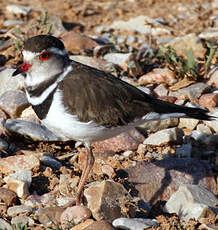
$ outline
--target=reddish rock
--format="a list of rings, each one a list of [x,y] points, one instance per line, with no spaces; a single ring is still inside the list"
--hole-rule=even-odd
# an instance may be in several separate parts
[[[16,193],[6,188],[2,188],[1,186],[0,191],[0,200],[1,200],[8,206],[15,205],[17,200],[17,196]]]
[[[115,230],[111,224],[105,221],[101,220],[102,221],[96,221],[88,226],[89,227],[87,227],[83,230]]]
[[[33,155],[14,155],[16,156],[12,156],[5,158],[1,158],[0,161],[0,172],[5,174],[10,173],[14,171],[28,169],[26,170],[30,170],[34,168],[38,168],[40,166],[40,162],[38,158],[37,158]]]
[[[91,211],[93,216],[96,220],[100,220],[102,219],[110,221],[112,221],[117,218],[121,216],[121,205],[119,201],[124,197],[127,192],[124,187],[120,184],[112,181],[111,180],[107,180],[102,182],[91,185],[86,189],[84,191],[84,195],[86,198],[88,203],[88,207]]]
[[[210,167],[208,163],[201,161],[197,159],[187,159],[170,158],[162,160],[151,163],[142,161],[137,163],[136,166],[125,169],[128,174],[128,181],[134,184],[139,193],[139,197],[147,201],[152,203],[158,200],[168,200],[171,195],[177,190],[181,184],[198,184],[208,188],[211,191],[216,194],[216,182],[214,178]]]
[[[166,68],[165,69],[157,68],[155,69],[153,69],[152,72],[150,72],[140,77],[139,80],[138,79],[140,85],[153,84],[159,84],[163,83],[169,85],[171,85],[177,82],[177,80],[175,74],[170,70]]]
[[[72,206],[74,207],[69,207],[65,209],[61,215],[60,219],[61,223],[61,224],[64,229],[68,227],[69,229],[69,223],[73,223],[78,224],[78,223],[83,221],[87,219],[91,216],[91,212],[90,211],[87,207],[83,206]]]
[[[205,94],[200,97],[199,102],[200,106],[208,108],[211,108],[218,107],[218,93],[207,93],[209,94]]]
[[[93,50],[97,45],[98,47],[98,43],[92,39],[85,35],[80,34],[73,31],[71,31],[64,33],[61,37],[61,38],[67,50],[73,52],[71,53],[77,54],[81,52],[83,50]]]
[[[0,109],[1,109],[12,118],[16,118],[17,117],[21,114],[23,110],[29,106],[26,96],[24,92],[20,90],[9,90],[11,91],[7,91],[0,96]]]
[[[70,229],[71,230],[83,230],[94,222],[94,220],[90,219],[88,219],[83,222],[77,225]]]
[[[136,129],[134,129],[129,132],[123,133],[115,137],[110,138],[103,141],[95,142],[93,143],[94,151],[97,152],[104,152],[113,153],[122,151],[133,150],[133,151],[137,150],[139,144],[142,143],[143,143],[144,139],[145,139],[143,135],[139,133]]]
[[[176,97],[172,96],[160,96],[162,97],[157,97],[161,100],[166,101],[172,103],[176,103],[174,102],[178,99]]]

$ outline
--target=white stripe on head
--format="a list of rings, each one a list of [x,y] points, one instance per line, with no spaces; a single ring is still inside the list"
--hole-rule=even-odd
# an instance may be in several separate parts
[[[65,49],[61,49],[63,50],[53,47],[52,47],[48,49],[48,51],[52,51],[51,52],[59,55],[66,56],[67,55],[67,51]]]
[[[24,61],[30,62],[28,61],[30,61],[35,57],[41,53],[38,53],[29,51],[23,50],[22,52]]]

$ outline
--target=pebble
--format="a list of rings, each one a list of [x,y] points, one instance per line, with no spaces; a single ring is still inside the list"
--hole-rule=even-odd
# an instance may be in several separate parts
[[[0,77],[1,81],[0,88],[0,95],[1,95],[5,92],[11,90],[20,90],[24,89],[24,79],[22,75],[20,74],[15,77],[12,77],[13,72],[16,70],[16,69],[9,67],[5,68],[0,70]]]
[[[24,92],[20,90],[9,90],[1,95],[0,98],[0,108],[12,118],[15,118],[19,116],[25,108],[26,109],[29,105],[26,96]]]
[[[61,162],[60,162],[54,158],[50,156],[43,156],[39,158],[41,159],[40,160],[43,164],[44,165],[50,167],[54,169],[59,169],[63,166]]]
[[[88,219],[83,222],[77,225],[70,229],[71,230],[84,230],[95,221],[92,219]],[[92,229],[95,230],[97,229]],[[101,228],[100,230],[102,230]]]
[[[30,206],[33,208],[34,208],[43,204],[45,206],[49,204],[54,203],[55,199],[55,196],[54,195],[49,193],[46,193],[41,196],[37,195],[31,195],[26,198],[24,202],[25,205]]]
[[[211,129],[207,126],[204,124],[198,124],[196,130],[199,131],[200,131],[208,135],[212,134]]]
[[[194,130],[198,124],[199,122],[200,121],[196,119],[186,118],[181,118],[179,119],[179,123],[178,127],[181,128],[186,128],[190,130]]]
[[[216,28],[210,28],[207,30],[200,33],[199,36],[201,39],[209,40],[210,39],[217,39],[218,35],[218,27],[214,27]]]
[[[73,198],[71,197],[58,197],[57,199],[56,197],[57,205],[57,206],[61,206],[59,207],[64,206],[65,206],[69,203],[73,201]]]
[[[115,175],[115,171],[114,171],[113,167],[109,166],[111,165],[104,164],[103,166],[102,164],[102,173],[106,175],[110,178],[111,178]]]
[[[5,20],[3,24],[5,27],[9,27],[17,25],[23,25],[28,24],[24,21],[20,20],[6,20],[6,22]]]
[[[13,229],[9,223],[4,220],[5,219],[0,218],[0,229],[7,230],[13,230]]]
[[[24,205],[16,205],[12,207],[9,207],[7,211],[7,215],[12,217],[20,214],[26,213],[30,214],[33,210],[32,207]]]
[[[145,144],[151,145],[155,145],[159,146],[164,144],[173,142],[174,143],[181,143],[184,134],[182,130],[176,127],[175,128],[171,128],[159,131],[153,134],[151,134],[148,138],[147,137],[143,143],[143,144],[147,145]]]
[[[159,96],[167,96],[169,91],[168,90],[165,86],[166,85],[161,84],[157,86],[154,90],[155,93]]]
[[[1,200],[8,206],[15,205],[16,201],[17,201],[17,197],[16,193],[6,188],[0,187],[0,200]]]
[[[131,230],[143,230],[152,227],[157,227],[158,225],[157,221],[153,219],[154,220],[150,219],[134,218],[129,219],[127,218],[119,218],[117,219],[116,219],[112,222],[113,226],[120,229]]]
[[[150,72],[146,74],[141,76],[138,80],[138,81],[140,85],[153,84],[164,84],[171,85],[177,82],[177,80],[175,74],[170,70],[166,68],[155,68]]]
[[[206,94],[202,95],[199,99],[199,102],[200,106],[207,108],[211,108],[218,107],[218,93],[209,93],[211,94]]]
[[[41,141],[56,141],[60,140],[59,138],[44,126],[31,122],[17,119],[8,119],[5,123],[5,128],[8,132],[15,133],[19,134],[23,136],[26,136],[36,141],[36,140]]]
[[[138,126],[145,131],[157,132],[157,131],[169,128],[169,127],[173,127],[178,125],[179,119],[177,118],[169,118],[169,119],[153,121],[146,122],[142,125]]]
[[[29,192],[27,184],[25,182],[11,178],[7,181],[6,187],[12,191],[14,191],[17,195],[19,197],[25,199],[29,194]]]
[[[107,222],[103,220],[99,220],[101,221],[96,221],[87,226],[84,230],[115,230],[110,223]],[[74,230],[73,228],[72,230]],[[79,228],[78,230],[80,230]]]
[[[179,189],[173,194],[171,196],[164,207],[164,211],[168,212],[169,213],[177,213],[179,217],[180,218],[181,218],[187,222],[188,220],[192,218],[196,220],[200,217],[204,217],[208,216],[209,213],[213,213],[218,214],[218,211],[215,211],[218,200],[214,194],[203,186],[197,185],[186,184],[184,185],[180,185]]]
[[[197,159],[191,158],[174,158],[168,157],[168,158],[150,163],[142,161],[136,163],[136,166],[124,169],[128,176],[128,182],[135,185],[134,187],[138,192],[138,197],[151,203],[155,202],[159,200],[168,200],[172,193],[176,191],[181,184],[198,184],[209,188],[212,192],[216,193],[216,182],[214,178],[210,164],[206,162]]]
[[[131,53],[106,53],[108,54],[104,55],[104,60],[107,60],[105,61],[113,63],[117,65],[118,65],[124,69],[127,69],[128,65],[128,63],[130,60],[133,54]]]
[[[22,181],[26,183],[28,187],[29,188],[32,182],[32,171],[30,170],[19,170],[15,172],[16,173],[11,174],[7,177],[4,177],[4,181],[7,183],[9,179],[13,179]]]
[[[15,218],[14,216],[11,220],[11,224],[19,226],[17,225],[21,225],[23,228],[21,229],[25,229],[24,226],[26,225],[30,226],[30,227],[34,225],[34,220],[31,218],[27,216],[16,216]]]
[[[36,168],[38,168],[40,165],[40,161],[32,154],[30,155],[19,155],[11,156],[4,158],[0,159],[0,171],[5,174],[20,170],[30,170]]]
[[[178,98],[178,97],[183,96],[187,96],[191,101],[196,100],[204,93],[206,93],[210,91],[211,89],[211,87],[205,83],[201,82],[197,83],[195,83],[185,88],[179,89],[179,90],[174,92],[170,91],[169,94],[169,96],[174,96]]]
[[[210,71],[208,75],[209,79],[208,83],[207,81],[208,85],[211,85],[217,88],[218,88],[218,67],[217,66],[215,67]]]
[[[47,24],[50,25],[51,25],[51,34],[53,34],[53,36],[58,37],[60,37],[62,34],[67,32],[67,31],[63,25],[61,18],[56,15],[49,15],[48,19],[47,20]]]
[[[7,5],[6,8],[9,12],[16,14],[19,14],[26,15],[30,12],[31,8],[26,6],[18,5]]]
[[[102,182],[97,182],[93,184],[91,184],[88,188],[84,190],[84,195],[88,203],[88,207],[91,211],[93,216],[96,220],[100,220],[103,219],[109,221],[109,222],[116,218],[120,217],[121,213],[121,209],[119,201],[124,197],[127,191],[125,189],[120,183],[117,183],[111,180],[107,180]]]
[[[87,207],[83,206],[72,206],[74,207],[69,207],[65,209],[61,215],[60,219],[61,223],[61,226],[65,229],[70,227],[69,224],[73,224],[71,223],[77,224],[81,222],[86,220],[87,219],[91,216],[91,212],[90,211]]]

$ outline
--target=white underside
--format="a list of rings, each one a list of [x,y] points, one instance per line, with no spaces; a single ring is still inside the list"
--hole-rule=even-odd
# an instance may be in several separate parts
[[[130,123],[126,126],[120,126],[112,128],[107,128],[103,126],[97,124],[93,121],[89,121],[88,123],[82,122],[79,121],[77,115],[72,115],[66,111],[66,110],[63,106],[61,90],[60,92],[58,89],[54,95],[52,104],[46,117],[42,122],[44,125],[58,136],[64,141],[70,140],[81,141],[85,143],[91,143],[95,141],[103,140],[117,135],[143,123],[147,121],[165,119],[172,117],[182,117],[186,114],[180,113],[166,114],[162,115],[153,112],[146,115],[140,119],[138,119],[134,122]]]

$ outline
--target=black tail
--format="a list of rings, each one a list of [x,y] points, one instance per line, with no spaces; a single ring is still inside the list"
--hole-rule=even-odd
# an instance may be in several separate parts
[[[170,114],[177,113],[182,113],[186,115],[184,117],[194,118],[200,120],[213,120],[218,119],[218,117],[212,116],[210,115],[208,110],[200,108],[195,108],[183,106],[180,106],[175,104],[160,100],[155,98],[152,102],[153,106],[154,111],[163,114],[167,114],[172,113]]]

